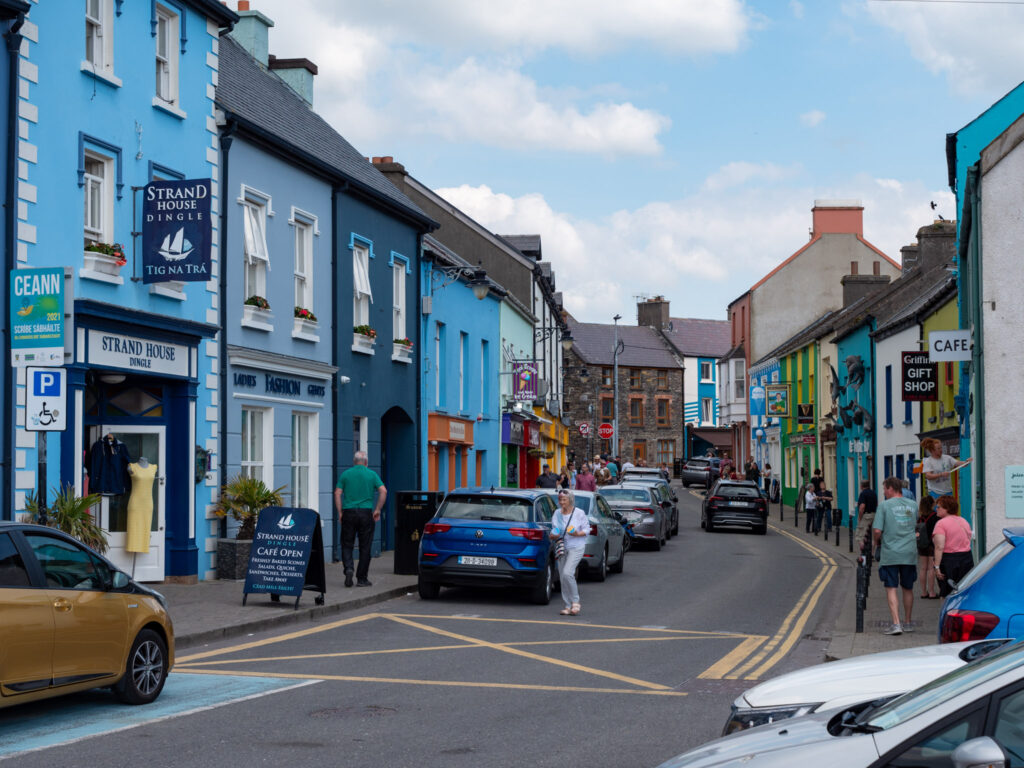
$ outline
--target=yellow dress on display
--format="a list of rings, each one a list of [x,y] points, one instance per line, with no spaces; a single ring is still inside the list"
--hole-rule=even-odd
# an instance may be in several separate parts
[[[127,509],[126,544],[125,548],[127,552],[148,553],[153,516],[153,485],[157,471],[157,465],[153,464],[143,467],[136,463],[130,463],[129,467],[132,483]]]

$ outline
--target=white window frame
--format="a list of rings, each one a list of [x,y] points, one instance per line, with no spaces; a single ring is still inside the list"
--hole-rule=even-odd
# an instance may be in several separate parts
[[[318,484],[319,462],[318,446],[319,416],[316,412],[300,411],[291,411],[290,478],[292,506],[318,509]],[[303,425],[300,429],[305,429],[306,456],[304,460],[296,457],[296,448],[300,446],[296,439],[296,423]],[[305,499],[296,490],[296,479],[299,472],[304,472],[306,476]]]
[[[352,244],[354,285],[353,301],[353,326],[370,325],[370,306],[373,300],[369,269],[371,254],[371,249],[366,243],[354,240]]]
[[[99,176],[86,172],[83,176],[84,183],[83,216],[83,228],[85,244],[96,242],[113,243],[114,177],[115,171],[114,158],[102,154],[87,148],[84,152],[84,162],[93,161],[101,164],[103,175]],[[86,213],[91,199],[96,196],[100,197],[99,213],[100,217],[99,226],[90,228]]]
[[[480,392],[481,403],[480,410],[480,415],[489,414],[488,404],[487,367],[488,362],[487,360],[489,345],[487,339],[482,339],[480,345],[480,356],[481,364],[480,369],[481,373]]]
[[[180,19],[177,13],[164,5],[156,4],[157,26],[155,40],[155,66],[156,70],[155,95],[160,102],[174,106],[179,106],[179,48],[177,42],[180,35]],[[161,81],[161,71],[164,73],[165,86]],[[164,54],[160,53],[161,41],[164,45]],[[162,39],[161,27],[166,39]]]
[[[240,437],[240,475],[256,478],[271,486],[274,462],[273,451],[273,417],[274,413],[272,409],[243,406],[241,410]],[[261,416],[260,423],[262,433],[259,435],[258,442],[262,451],[262,457],[258,460],[246,457],[247,445],[242,436],[247,432],[252,434],[255,419],[247,425],[248,418],[257,414]]]
[[[701,424],[713,423],[713,398],[701,398]]]
[[[443,361],[441,352],[442,342],[442,324],[435,322],[434,327],[435,331],[434,336],[434,374],[435,396],[435,408],[440,409],[442,401],[441,382]]]
[[[294,264],[295,306],[306,309],[315,314],[314,303],[313,278],[313,227],[311,223],[300,220],[294,220]]]
[[[745,401],[746,395],[745,360],[733,360],[733,375],[734,397],[735,401]]]
[[[86,30],[86,45],[82,62],[82,69],[113,81],[117,86],[121,84],[113,76],[114,51],[113,40],[113,0],[96,0],[98,16],[88,16],[88,2],[86,6],[85,22]],[[93,56],[89,57],[89,41],[91,37],[93,44]]]
[[[368,417],[362,416],[353,416],[353,427],[357,421],[359,434],[358,443],[354,450],[367,452],[368,448]],[[353,433],[356,431],[353,428]]]
[[[465,332],[460,332],[459,337],[458,389],[459,393],[458,400],[459,405],[458,409],[460,413],[464,413],[466,409],[465,387],[467,370],[466,372],[465,367],[468,336]]]
[[[700,361],[700,375],[701,381],[706,382],[713,381],[713,372],[712,363],[709,361]]]
[[[406,297],[406,266],[403,262],[395,260],[392,265],[393,311],[393,339],[400,339],[407,338],[406,322],[407,314],[406,308],[407,304]]]
[[[244,255],[243,264],[243,301],[253,296],[260,296],[266,298],[266,281],[270,263],[269,251],[267,246],[266,231],[267,206],[260,201],[245,199],[242,204],[243,224],[244,233],[243,240]]]

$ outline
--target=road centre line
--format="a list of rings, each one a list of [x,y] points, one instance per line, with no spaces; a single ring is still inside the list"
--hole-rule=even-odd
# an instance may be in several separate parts
[[[564,692],[601,693],[651,696],[683,697],[689,695],[685,692],[670,690],[595,688],[576,686],[565,686],[459,681],[438,681],[397,678],[325,675],[290,674],[273,675],[273,676],[288,679],[310,680],[311,682],[322,681],[360,682],[438,686]],[[225,670],[195,669],[176,670],[177,674],[217,675],[230,676],[268,676],[263,673]]]
[[[480,648],[479,643],[471,644],[456,644],[393,649],[378,649],[357,651],[305,654],[286,656],[211,660],[188,662],[189,668],[245,663],[321,659],[423,652]],[[598,638],[563,640],[551,640],[521,641],[496,644],[507,647],[558,645],[572,645],[606,643],[630,643],[703,640],[708,638],[696,637],[651,637],[647,638]],[[767,637],[758,637],[758,643]]]
[[[508,647],[444,630],[415,622],[400,616],[388,615],[389,620],[439,635],[490,648],[506,653],[560,666],[589,674],[603,677],[655,690],[668,690],[669,686],[649,682],[557,659],[536,654],[516,648]]]

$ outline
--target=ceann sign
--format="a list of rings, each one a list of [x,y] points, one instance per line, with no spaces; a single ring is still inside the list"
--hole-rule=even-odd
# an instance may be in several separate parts
[[[11,271],[9,300],[10,316],[12,366],[21,367],[30,365],[53,366],[63,366],[65,326],[64,321],[64,267],[48,268],[19,269]]]

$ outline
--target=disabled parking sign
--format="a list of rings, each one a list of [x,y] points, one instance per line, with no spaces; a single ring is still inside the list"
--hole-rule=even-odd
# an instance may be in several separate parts
[[[65,431],[67,427],[67,370],[62,368],[27,367],[26,372],[25,427],[26,431]]]

